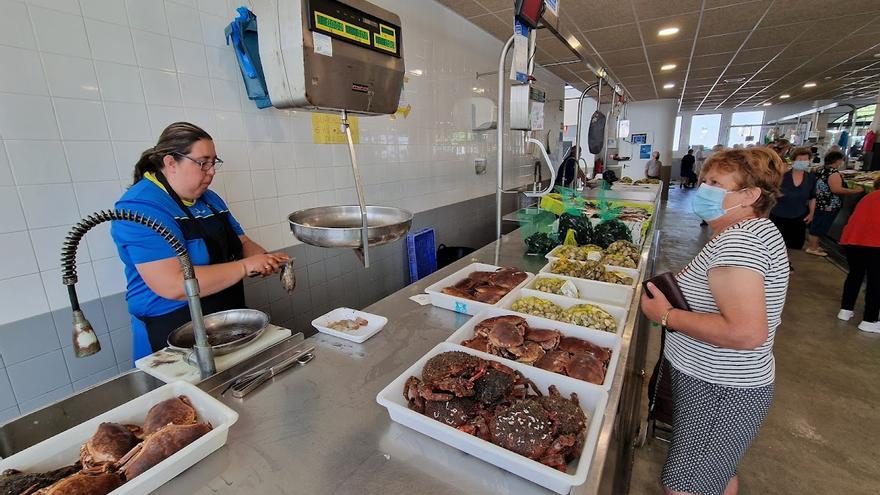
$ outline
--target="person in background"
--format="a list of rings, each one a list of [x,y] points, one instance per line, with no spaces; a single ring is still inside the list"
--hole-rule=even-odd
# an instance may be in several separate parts
[[[864,193],[863,188],[859,187],[851,189],[847,189],[838,168],[844,163],[845,157],[841,151],[832,151],[824,156],[824,166],[816,173],[816,210],[809,231],[809,241],[805,253],[824,257],[828,254],[819,245],[820,238],[827,235],[842,205],[842,195],[855,195]]]
[[[809,148],[796,148],[793,152],[794,161],[790,167],[783,176],[781,186],[781,196],[776,205],[770,212],[770,219],[777,227],[781,233],[787,247],[799,250],[803,248],[806,236],[806,224],[812,222],[816,206],[816,177],[807,171],[811,166],[811,153]]]
[[[849,268],[849,272],[845,281],[841,301],[841,308],[837,317],[842,320],[847,321],[851,319],[854,313],[855,303],[861,288],[863,280],[867,278],[863,319],[858,328],[862,331],[872,333],[880,333],[880,284],[880,177],[873,183],[875,191],[860,200],[843,231],[840,242],[844,249]]]
[[[666,329],[663,355],[669,365],[673,404],[673,437],[662,472],[662,482],[668,494],[736,494],[738,487],[737,468],[745,452],[755,437],[769,410],[774,394],[775,370],[773,352],[775,332],[780,324],[789,281],[789,265],[784,242],[777,228],[766,218],[776,201],[785,167],[778,155],[764,147],[748,150],[730,150],[714,154],[705,165],[692,207],[695,213],[710,224],[713,236],[690,263],[676,275],[676,280],[691,310],[674,309],[657,287],[649,283],[641,298],[641,311],[650,319]]]
[[[604,160],[600,155],[596,155],[594,162],[593,177],[601,176],[605,169]]]
[[[660,156],[659,151],[653,151],[651,157],[646,164],[644,172],[646,177],[650,179],[660,179],[660,175],[662,164],[659,158]]]
[[[701,170],[706,158],[706,154],[704,152],[704,145],[697,145],[695,153],[695,166],[694,171],[697,176],[699,176]]]
[[[576,146],[572,146],[560,165],[557,171],[556,179],[554,185],[569,188],[573,186],[577,177],[585,183],[587,180],[585,173],[581,169],[577,162],[578,151],[580,148]]]
[[[691,188],[695,186],[696,182],[696,175],[694,171],[695,159],[693,149],[688,149],[687,154],[681,158],[680,177],[680,187]]]

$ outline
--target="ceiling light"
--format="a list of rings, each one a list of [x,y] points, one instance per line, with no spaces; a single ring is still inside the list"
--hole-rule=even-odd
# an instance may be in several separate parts
[[[824,78],[825,80],[829,80],[833,77],[831,76],[825,76]]]
[[[734,78],[730,78],[724,79],[725,84],[726,83],[737,83],[745,81],[746,77],[732,77]]]
[[[666,28],[660,29],[658,33],[659,36],[670,36],[678,33],[680,28],[676,27],[668,27]]]
[[[416,76],[420,76],[423,75],[423,71],[420,69],[413,69],[409,70],[409,73]]]
[[[788,94],[783,94],[778,98],[783,99],[791,98],[790,97],[790,95]]]
[[[873,56],[876,58],[880,58],[880,53],[875,53]]]
[[[773,104],[770,102],[765,102],[761,105],[764,106],[770,106]]]
[[[814,82],[808,82],[803,85],[804,88],[809,88],[814,87],[818,84]]]
[[[661,67],[661,71],[667,71],[675,69],[678,66],[675,64],[666,64],[662,66]]]
[[[665,89],[670,89],[675,87],[675,83],[667,83],[663,85],[664,90]]]

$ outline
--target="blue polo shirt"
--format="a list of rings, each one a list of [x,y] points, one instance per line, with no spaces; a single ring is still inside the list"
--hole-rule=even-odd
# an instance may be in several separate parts
[[[122,221],[112,221],[110,230],[121,260],[124,264],[127,283],[126,297],[135,335],[135,359],[149,353],[149,344],[146,352],[138,347],[137,338],[146,336],[145,326],[137,317],[163,315],[186,305],[185,301],[172,300],[161,297],[148,287],[136,268],[137,264],[176,257],[174,251],[162,237],[150,228],[132,222]],[[159,222],[185,244],[193,265],[209,265],[209,256],[205,242],[201,239],[186,240],[177,222],[178,219],[186,218],[185,214],[163,188],[149,177],[139,181],[126,191],[115,205],[116,209],[136,211]],[[195,218],[206,218],[214,215],[208,204],[220,213],[227,212],[229,206],[212,190],[208,190],[188,208]],[[233,229],[238,236],[245,234],[240,225],[230,213],[229,218]]]

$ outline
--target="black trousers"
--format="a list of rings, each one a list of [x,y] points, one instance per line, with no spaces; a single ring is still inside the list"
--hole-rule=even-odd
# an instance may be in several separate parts
[[[807,226],[803,221],[807,214],[794,218],[783,218],[771,214],[770,219],[778,228],[782,236],[787,248],[802,250],[805,241]]]
[[[845,281],[841,303],[841,309],[853,310],[860,291],[863,280],[867,277],[863,320],[869,322],[876,322],[880,317],[880,248],[846,245],[844,249],[849,267],[849,273]]]

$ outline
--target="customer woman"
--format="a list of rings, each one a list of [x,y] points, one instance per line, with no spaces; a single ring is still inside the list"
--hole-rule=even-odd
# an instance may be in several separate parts
[[[809,148],[796,148],[793,152],[794,160],[790,168],[783,176],[781,188],[782,195],[770,213],[770,219],[778,228],[788,248],[799,250],[803,248],[806,236],[806,224],[812,222],[816,205],[815,193],[816,189],[816,177],[808,171],[811,166],[811,153]]]
[[[170,125],[162,132],[155,146],[143,152],[134,169],[133,184],[116,203],[116,209],[130,210],[154,219],[167,228],[180,240],[185,242],[198,279],[204,314],[245,307],[242,279],[250,275],[268,275],[277,271],[289,257],[280,253],[270,254],[246,235],[221,198],[208,188],[222,160],[217,156],[211,136],[204,130],[190,123],[178,122]],[[165,241],[151,229],[131,222],[113,221],[111,227],[111,233],[125,268],[127,283],[127,300],[133,328],[133,360],[165,347],[168,334],[190,319],[183,286],[183,273],[174,252]]]
[[[666,328],[664,356],[670,366],[673,395],[673,438],[662,474],[662,481],[667,494],[735,494],[737,490],[737,466],[768,412],[774,394],[774,359],[772,351],[775,332],[780,323],[788,282],[789,268],[785,246],[779,231],[766,217],[776,201],[785,167],[778,155],[765,147],[717,152],[706,162],[701,177],[704,182],[699,188],[693,203],[694,212],[709,223],[714,235],[696,256],[675,278],[692,311],[675,310],[655,285],[647,284],[653,298],[643,294],[640,307],[646,316]]]
[[[863,319],[858,327],[861,331],[880,334],[880,177],[873,183],[875,191],[860,200],[843,231],[840,241],[844,248],[849,268],[849,272],[844,285],[841,303],[841,309],[838,315],[839,319],[846,321],[853,317],[855,304],[863,282],[867,277]]]
[[[861,194],[865,191],[860,187],[847,189],[839,171],[845,160],[845,155],[839,151],[831,151],[824,156],[824,165],[816,175],[816,210],[809,228],[809,241],[805,253],[824,257],[828,255],[819,245],[819,240],[828,233],[842,205],[842,195],[854,195]]]
[[[645,177],[651,179],[660,179],[660,175],[662,166],[660,159],[660,155],[659,151],[653,151],[651,155],[651,159],[646,163],[645,168]]]

